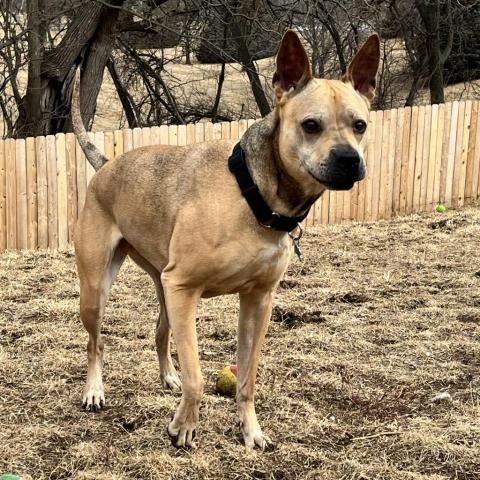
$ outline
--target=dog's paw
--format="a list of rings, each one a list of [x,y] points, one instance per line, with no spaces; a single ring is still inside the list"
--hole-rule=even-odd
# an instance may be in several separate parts
[[[181,387],[181,381],[176,371],[175,370],[171,371],[161,372],[160,377],[163,388],[168,389],[175,390],[179,390]]]
[[[245,429],[243,425],[241,425],[242,432],[246,449],[251,450],[258,448],[263,451],[267,451],[274,448],[274,444],[270,438],[261,431],[260,426],[251,430]]]
[[[177,448],[196,448],[194,441],[196,434],[196,424],[188,423],[183,424],[181,427],[177,428],[174,427],[174,421],[172,421],[167,428],[167,432],[171,440],[171,444]]]
[[[85,410],[95,412],[100,411],[105,405],[104,387],[101,383],[97,385],[87,386],[85,389],[82,403]]]

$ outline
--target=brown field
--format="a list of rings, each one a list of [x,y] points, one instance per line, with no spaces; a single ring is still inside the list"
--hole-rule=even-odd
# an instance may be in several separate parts
[[[175,450],[164,431],[180,396],[160,389],[154,341],[154,326],[157,310],[154,290],[147,276],[128,261],[111,293],[103,329],[106,341],[105,373],[107,408],[100,415],[83,412],[79,404],[86,370],[86,334],[78,319],[78,288],[72,251],[7,253],[0,256],[0,474],[12,470],[27,479],[210,479],[435,480],[480,479],[480,206],[438,215],[413,216],[388,222],[310,228],[303,243],[305,263],[294,260],[278,293],[274,314],[261,363],[258,382],[258,414],[265,431],[277,442],[274,451],[247,454],[242,447],[233,400],[217,396],[214,391],[215,372],[234,360],[237,301],[233,296],[203,301],[197,314],[201,357],[206,386],[196,451]],[[452,400],[435,403],[431,399],[440,392],[449,392]]]

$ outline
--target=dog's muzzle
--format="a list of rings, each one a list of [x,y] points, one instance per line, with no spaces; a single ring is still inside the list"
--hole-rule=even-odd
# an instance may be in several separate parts
[[[321,181],[326,187],[332,190],[348,190],[352,188],[355,182],[362,180],[365,177],[366,171],[364,163],[358,152],[354,149],[350,147],[339,146],[331,150],[328,158],[326,172]]]

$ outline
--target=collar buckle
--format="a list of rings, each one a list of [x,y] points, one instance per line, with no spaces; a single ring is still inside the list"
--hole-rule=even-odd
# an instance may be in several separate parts
[[[266,227],[267,228],[272,228],[272,226],[276,219],[280,218],[280,214],[272,211],[271,214],[270,219],[269,217],[266,221],[260,222],[262,226]]]

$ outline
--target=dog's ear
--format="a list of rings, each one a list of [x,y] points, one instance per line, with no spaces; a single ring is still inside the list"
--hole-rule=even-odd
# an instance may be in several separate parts
[[[283,37],[276,58],[276,70],[272,81],[278,101],[286,92],[292,89],[296,89],[301,87],[307,83],[312,77],[310,65],[307,54],[297,34],[292,30],[288,30]]]
[[[363,95],[370,101],[374,98],[376,81],[376,76],[379,65],[380,55],[380,42],[377,34],[372,34],[366,41],[356,54],[348,67],[347,71],[341,79],[345,82],[351,82],[356,90]]]

